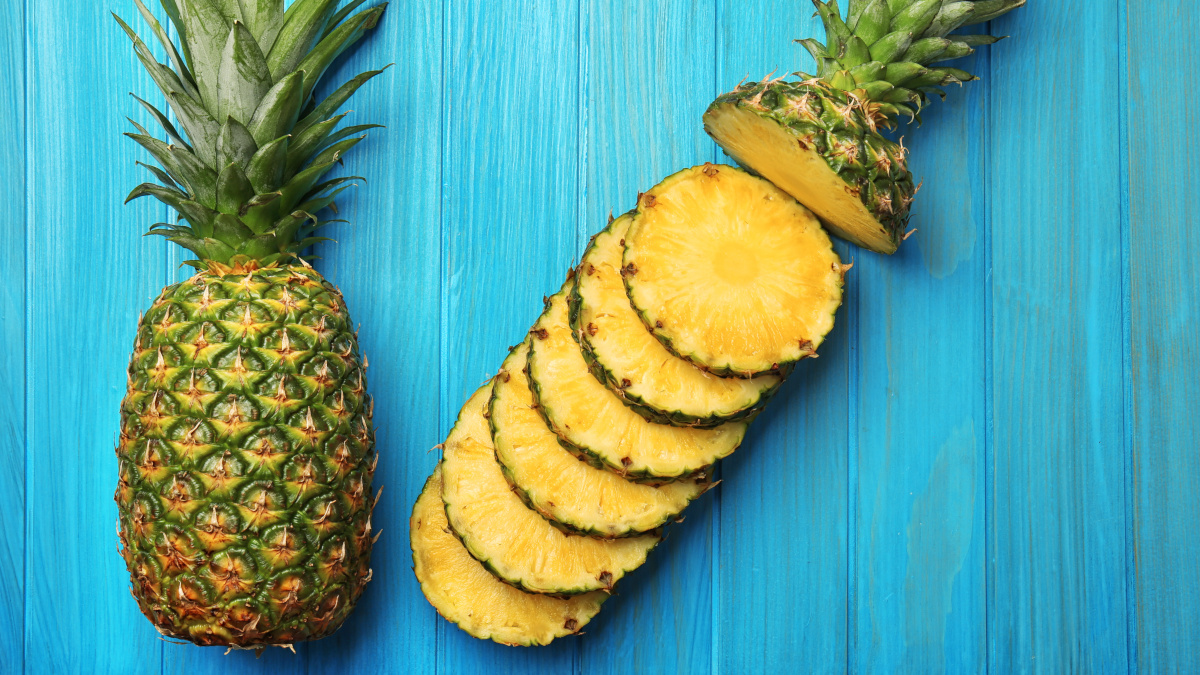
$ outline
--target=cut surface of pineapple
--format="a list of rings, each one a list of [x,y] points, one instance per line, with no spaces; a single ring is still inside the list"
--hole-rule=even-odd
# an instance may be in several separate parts
[[[630,300],[645,324],[672,352],[718,375],[750,378],[779,371],[804,358],[812,357],[830,329],[842,297],[844,269],[816,217],[786,193],[765,180],[733,167],[707,164],[678,172],[642,195],[626,239],[623,275]]]
[[[424,594],[439,614],[472,636],[514,646],[544,645],[559,637],[576,633],[598,613],[609,593],[600,591],[564,598],[524,592],[497,579],[469,554],[460,540],[449,531],[442,496],[442,473],[440,465],[428,480],[414,507],[410,520],[410,542],[413,553],[413,568]]]
[[[516,587],[535,593],[572,595],[610,588],[629,571],[641,565],[660,539],[658,533],[618,539],[599,539],[565,533],[536,512],[528,508],[512,490],[497,461],[486,414],[493,387],[490,383],[474,393],[462,410],[444,445],[442,466],[444,483],[442,495],[449,524],[471,554],[495,575]]]
[[[704,128],[727,154],[740,164],[770,181],[794,197],[818,216],[834,235],[867,249],[886,254],[894,253],[898,248],[900,232],[890,231],[866,207],[853,187],[835,172],[813,145],[806,144],[787,124],[771,116],[770,111],[751,109],[734,101],[718,101],[704,115]]]
[[[718,377],[673,354],[649,332],[631,305],[620,273],[625,239],[633,217],[626,213],[593,239],[577,270],[571,304],[571,325],[593,374],[628,405],[655,422],[685,426],[714,427],[726,422],[750,418],[762,409],[784,379],[779,375],[765,375],[751,379]]]
[[[656,486],[634,483],[614,473],[581,461],[564,447],[538,411],[526,373],[528,341],[509,355],[496,378],[490,406],[490,419],[497,456],[507,477],[529,506],[550,519],[574,531],[603,538],[632,536],[659,528],[678,515],[694,499],[704,492],[711,483],[705,475]],[[544,333],[534,330],[533,339]],[[561,292],[556,298],[563,301]]]
[[[568,324],[565,288],[551,299],[548,308],[534,327],[535,339],[531,341],[528,374],[539,409],[552,430],[568,445],[598,463],[629,478],[653,483],[684,478],[707,468],[739,447],[746,432],[746,422],[731,422],[713,429],[676,427],[650,422],[625,404],[592,375]]]

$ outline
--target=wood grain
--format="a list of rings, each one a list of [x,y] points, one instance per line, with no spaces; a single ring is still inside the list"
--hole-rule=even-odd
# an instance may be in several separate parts
[[[0,654],[7,654],[15,671],[24,669],[26,524],[25,517],[25,444],[26,316],[28,309],[26,294],[26,242],[28,221],[26,217],[26,177],[25,68],[26,52],[24,30],[9,29],[0,36],[0,69],[5,75],[0,81],[0,108],[8,113],[0,116],[0,200],[8,209],[0,233],[0,346],[0,381],[4,387],[6,402],[0,408],[0,511],[3,515],[3,536],[0,540]],[[0,21],[11,27],[24,26],[24,7],[10,3],[0,8]]]
[[[1126,594],[1122,358],[1121,189],[1119,115],[1119,3],[1111,2],[1034,3],[994,23],[995,34],[1021,36],[993,46],[989,104],[988,207],[993,269],[993,444],[994,452],[993,611],[989,618],[990,666],[994,672],[1122,672],[1128,668]]]
[[[923,112],[924,124],[899,130],[911,152],[910,168],[922,183],[910,227],[916,230],[893,257],[856,252],[852,278],[858,298],[857,366],[858,378],[856,514],[856,669],[860,672],[982,672],[986,670],[985,472],[987,435],[987,278],[984,89],[972,86],[944,103],[935,99]],[[970,57],[956,66],[975,73],[987,61]]]
[[[24,655],[26,668],[56,672],[158,672],[162,643],[129,596],[127,570],[117,551],[115,490],[117,414],[137,319],[164,283],[165,247],[141,234],[163,216],[163,207],[146,199],[122,207],[123,196],[147,174],[133,163],[146,157],[121,133],[131,129],[124,116],[152,125],[125,92],[151,90],[153,85],[136,64],[128,42],[101,4],[49,0],[28,4],[26,17],[28,174],[26,223],[29,233],[26,262],[30,282],[26,298],[32,317],[26,327],[29,370],[26,374],[27,425],[25,430],[27,563]]]
[[[377,31],[329,72],[327,86],[367,68],[396,63],[351,101],[354,123],[386,123],[350,154],[342,171],[368,179],[338,204],[343,218],[316,266],[344,290],[361,330],[379,431],[381,500],[373,584],[343,630],[320,643],[254,656],[162,642],[128,595],[128,576],[114,548],[117,413],[135,320],[187,256],[140,234],[167,211],[149,200],[120,205],[148,158],[121,134],[127,116],[148,123],[127,90],[159,100],[107,9],[145,29],[133,6],[47,0],[3,5],[0,14],[12,28],[0,41],[0,197],[8,207],[0,234],[0,375],[10,396],[0,411],[0,672],[298,673],[349,672],[497,673],[1192,672],[1200,642],[1200,597],[1193,579],[1200,548],[1200,331],[1200,237],[1187,158],[1197,139],[1194,97],[1180,66],[1196,62],[1200,17],[1185,0],[1130,5],[1126,0],[1034,2],[985,28],[1011,38],[958,65],[983,77],[929,107],[923,125],[902,130],[922,189],[913,224],[919,231],[894,257],[882,258],[838,243],[839,255],[854,262],[845,305],[818,361],[805,362],[721,473],[725,483],[692,506],[645,566],[625,580],[584,635],[538,649],[510,649],[472,639],[434,614],[409,570],[407,514],[462,403],[521,338],[592,233],[666,175],[696,163],[726,160],[703,133],[699,118],[710,99],[743,79],[812,66],[794,38],[820,34],[808,3],[791,0],[532,0],[526,3],[437,0],[392,3]]]
[[[1200,334],[1196,331],[1200,310],[1200,221],[1192,204],[1195,198],[1190,180],[1180,175],[1164,148],[1190,148],[1200,141],[1194,95],[1168,86],[1164,63],[1195,63],[1200,56],[1193,37],[1200,28],[1200,17],[1190,3],[1178,0],[1157,3],[1153,12],[1130,11],[1128,19],[1128,141],[1130,226],[1128,238],[1131,370],[1127,375],[1132,388],[1126,440],[1132,453],[1132,504],[1136,582],[1130,591],[1136,601],[1137,665],[1141,672],[1187,672],[1196,668],[1200,637],[1200,595],[1195,580],[1200,552],[1200,423],[1195,409],[1200,405],[1200,382],[1196,365],[1200,357]]]

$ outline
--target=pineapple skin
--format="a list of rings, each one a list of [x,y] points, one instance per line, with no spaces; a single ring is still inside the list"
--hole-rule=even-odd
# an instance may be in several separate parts
[[[706,118],[724,105],[733,105],[752,112],[790,130],[804,149],[814,149],[844,182],[846,190],[859,199],[866,209],[878,220],[891,244],[886,253],[894,252],[904,237],[911,215],[910,210],[918,188],[907,166],[907,149],[878,133],[876,118],[870,111],[871,104],[852,93],[835,88],[816,78],[809,78],[798,82],[774,80],[744,84],[716,99],[709,107]],[[739,161],[739,165],[758,176],[753,167]]]
[[[118,507],[120,545],[139,607],[162,634],[204,645],[253,648],[317,639],[336,631],[354,607],[370,577],[372,481],[376,458],[365,367],[341,292],[309,267],[300,265],[242,269],[211,265],[187,281],[165,288],[140,321],[128,373],[128,388],[120,412]]]

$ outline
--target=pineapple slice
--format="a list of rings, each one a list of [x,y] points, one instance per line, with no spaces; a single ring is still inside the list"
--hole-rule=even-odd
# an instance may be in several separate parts
[[[413,568],[423,592],[438,613],[474,637],[512,646],[544,645],[559,637],[577,632],[598,613],[609,593],[597,591],[564,599],[521,591],[497,579],[469,554],[460,541],[449,531],[442,499],[442,471],[440,465],[428,480],[414,507],[410,522],[410,541],[413,554]]]
[[[531,342],[528,371],[535,398],[545,420],[565,443],[598,464],[634,480],[655,483],[679,479],[705,469],[733,452],[742,442],[746,429],[745,422],[732,422],[713,429],[674,427],[650,422],[625,405],[591,374],[569,325],[564,291],[550,299],[548,308],[534,327],[535,340]]]
[[[473,556],[504,581],[526,591],[559,595],[573,595],[610,588],[629,571],[641,565],[661,538],[658,533],[619,539],[605,540],[567,534],[527,507],[511,489],[496,459],[486,410],[494,386],[490,383],[474,393],[462,410],[444,445],[442,466],[444,482],[442,494],[450,526]]]
[[[632,218],[628,213],[612,222],[609,227],[594,238],[578,269],[571,305],[571,325],[593,373],[627,404],[652,421],[683,426],[714,427],[726,422],[751,418],[761,410],[783,381],[780,375],[766,375],[752,379],[722,378],[702,370],[670,353],[646,328],[630,304],[620,272],[625,240]]]
[[[706,475],[657,487],[629,482],[616,474],[580,461],[564,448],[537,409],[526,373],[528,340],[509,355],[496,379],[490,406],[490,418],[497,458],[515,490],[531,508],[574,531],[604,538],[631,536],[656,529],[675,517],[694,499],[712,485]],[[554,296],[562,304],[565,292]],[[534,337],[547,334],[535,328]]]
[[[637,213],[626,236],[623,273],[630,301],[648,327],[674,353],[718,375],[750,378],[779,371],[806,357],[812,357],[831,328],[842,296],[844,270],[816,216],[771,183],[732,167],[708,164],[676,173],[640,197]]]

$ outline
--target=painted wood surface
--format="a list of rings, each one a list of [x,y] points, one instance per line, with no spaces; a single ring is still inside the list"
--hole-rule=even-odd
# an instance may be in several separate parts
[[[436,616],[411,575],[406,517],[462,402],[499,364],[608,215],[633,207],[636,195],[676,169],[724,158],[703,133],[698,119],[710,98],[743,80],[812,66],[794,39],[819,30],[802,0],[412,0],[393,2],[376,32],[330,79],[395,62],[353,100],[354,121],[387,124],[351,154],[344,171],[368,177],[341,206],[348,220],[319,251],[319,268],[344,290],[360,329],[379,426],[381,501],[374,581],[346,627],[325,641],[254,657],[162,642],[130,598],[114,531],[117,411],[136,317],[162,285],[180,277],[182,255],[140,234],[167,211],[147,200],[121,205],[148,158],[120,133],[145,115],[125,93],[153,91],[107,11],[136,14],[131,3],[4,2],[0,14],[11,28],[0,39],[0,197],[7,207],[0,239],[0,377],[9,395],[0,410],[0,672],[91,673],[479,673],[1200,672],[1200,330],[1200,232],[1188,159],[1196,141],[1196,97],[1178,65],[1196,63],[1200,13],[1188,0],[1037,1],[988,27],[994,35],[1014,35],[964,64],[983,78],[928,109],[922,126],[904,130],[922,188],[913,225],[920,231],[892,258],[838,244],[839,255],[855,262],[844,307],[818,361],[805,362],[721,473],[724,483],[693,505],[644,568],[629,576],[585,635],[538,649],[512,649],[476,641]]]

